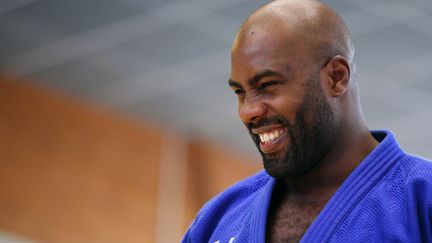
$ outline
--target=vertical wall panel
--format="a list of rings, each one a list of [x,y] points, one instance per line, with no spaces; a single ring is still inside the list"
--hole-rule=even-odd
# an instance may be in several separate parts
[[[44,92],[22,85],[0,81],[0,228],[46,242],[153,242],[156,201],[160,135],[158,130],[151,127],[146,128],[112,115],[103,114],[76,102],[70,101],[59,96]]]

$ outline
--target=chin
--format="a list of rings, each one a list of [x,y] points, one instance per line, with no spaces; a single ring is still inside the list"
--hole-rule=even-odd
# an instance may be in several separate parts
[[[291,179],[300,178],[312,171],[316,164],[312,161],[308,161],[304,159],[299,159],[301,158],[294,159],[292,154],[288,153],[284,158],[273,158],[269,156],[264,155],[263,160],[264,168],[268,174],[276,179]]]
[[[284,162],[284,161],[269,159],[264,159],[264,168],[268,174],[276,179],[291,178],[299,177],[299,171],[291,165]]]

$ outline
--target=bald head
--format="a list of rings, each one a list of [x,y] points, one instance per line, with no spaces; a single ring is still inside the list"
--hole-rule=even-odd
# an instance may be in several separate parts
[[[254,41],[259,40],[267,42],[281,42],[279,47],[286,48],[299,51],[308,58],[308,64],[312,61],[321,62],[334,56],[339,55],[345,57],[350,65],[353,66],[353,62],[354,50],[348,28],[340,16],[334,11],[327,6],[320,2],[315,0],[277,0],[266,5],[254,12],[244,23],[240,29],[233,46],[233,51],[250,41]],[[260,48],[255,44],[252,46],[248,45],[248,50],[252,52],[253,46]]]

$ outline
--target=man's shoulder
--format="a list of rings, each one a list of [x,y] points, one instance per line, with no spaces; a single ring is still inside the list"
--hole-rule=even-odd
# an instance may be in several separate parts
[[[398,160],[395,165],[382,179],[378,184],[375,191],[372,195],[383,200],[391,198],[391,200],[387,203],[391,204],[395,202],[399,202],[399,206],[414,209],[420,207],[427,208],[428,211],[432,209],[432,161],[416,155],[408,154],[404,153]],[[383,197],[383,195],[387,195],[387,197]]]
[[[414,200],[419,201],[425,201],[432,206],[432,161],[415,155],[406,154],[403,159],[407,165],[408,165],[406,169],[405,184],[404,190],[407,195],[413,197]]]
[[[391,188],[391,190],[396,190],[397,187],[401,195],[406,195],[406,193],[410,193],[410,190],[417,188],[422,184],[422,185],[430,187],[430,190],[432,190],[432,161],[422,157],[415,155],[411,154],[403,153],[395,162],[391,169],[390,169],[378,184],[379,185],[381,184],[386,186],[382,188]]]
[[[432,182],[432,161],[422,157],[415,155],[409,154],[405,154],[402,159],[401,158],[406,173],[405,180],[407,183],[411,183],[418,180],[426,180],[430,182]]]

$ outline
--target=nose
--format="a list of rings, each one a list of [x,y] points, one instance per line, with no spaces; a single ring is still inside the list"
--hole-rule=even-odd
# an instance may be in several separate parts
[[[243,102],[239,104],[239,116],[243,123],[252,123],[257,122],[260,118],[264,116],[266,112],[266,105],[257,97],[246,96]]]

